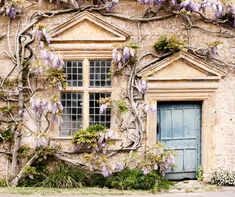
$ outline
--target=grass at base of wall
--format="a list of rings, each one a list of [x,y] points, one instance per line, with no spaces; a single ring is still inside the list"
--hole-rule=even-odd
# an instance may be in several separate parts
[[[51,188],[31,187],[0,187],[0,194],[9,194],[28,195],[76,195],[124,195],[146,195],[151,194],[151,191],[131,190],[130,191],[122,190],[111,189],[103,188],[90,188],[85,187],[83,188],[67,189]]]

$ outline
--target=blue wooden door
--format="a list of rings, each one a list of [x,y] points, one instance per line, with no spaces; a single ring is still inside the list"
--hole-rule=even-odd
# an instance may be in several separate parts
[[[164,144],[166,148],[173,149],[176,155],[175,158],[175,167],[169,170],[166,175],[166,178],[174,180],[181,179],[196,179],[196,171],[200,163],[201,122],[201,103],[185,102],[165,102],[163,103],[159,103],[157,107],[157,115],[158,123],[157,127],[158,135],[158,139]]]

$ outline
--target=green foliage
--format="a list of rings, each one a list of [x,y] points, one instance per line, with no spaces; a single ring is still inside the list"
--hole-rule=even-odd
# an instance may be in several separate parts
[[[222,45],[224,43],[221,41],[213,41],[215,42],[211,42],[207,43],[208,47],[215,47],[219,45]]]
[[[138,169],[132,169],[127,168],[122,171],[115,174],[109,177],[105,177],[98,173],[90,172],[76,166],[70,166],[65,164],[61,164],[53,170],[45,170],[39,174],[35,170],[34,168],[29,168],[28,173],[35,174],[33,179],[29,177],[22,182],[20,186],[29,187],[27,186],[54,188],[76,188],[85,186],[88,187],[106,187],[115,189],[128,190],[138,189],[139,190],[152,190],[154,191],[169,190],[172,185],[172,183],[163,179],[161,175],[157,172],[153,171],[145,176],[142,171]]]
[[[59,69],[61,70],[55,68],[51,68],[46,71],[47,75],[47,79],[52,87],[56,87],[59,84],[61,84],[61,86],[64,90],[67,86],[67,83],[65,78],[65,74],[63,69]]]
[[[233,170],[228,170],[218,169],[217,171],[213,172],[211,177],[210,182],[211,184],[215,184],[220,186],[224,185],[225,186],[235,186],[235,171]]]
[[[105,126],[98,124],[97,124],[89,126],[87,129],[84,130],[82,129],[76,132],[74,135],[73,141],[74,143],[75,144],[83,146],[83,148],[96,148],[97,146],[97,142],[99,138],[101,132],[105,132],[106,131],[106,127],[103,127]]]
[[[36,150],[36,152],[38,155],[37,163],[38,161],[39,163],[42,162],[48,158],[48,156],[52,156],[52,155],[56,154],[61,147],[59,146],[41,146],[43,147],[38,147]]]
[[[111,188],[129,190],[135,189],[146,190],[157,190],[157,191],[170,189],[171,183],[167,181],[162,179],[161,175],[156,171],[153,171],[145,175],[140,169],[131,169],[127,168],[122,171],[108,178],[107,179],[106,183],[106,187]]]
[[[102,175],[103,174],[94,173],[90,173],[90,175],[86,186],[93,187],[102,187],[100,188],[106,187],[107,183],[105,182],[107,182],[107,178]]]
[[[96,124],[89,126],[86,130],[89,132],[100,132],[105,130],[106,128],[106,127],[100,124]]]
[[[13,138],[13,134],[12,127],[10,126],[7,127],[2,129],[0,129],[0,142],[3,141],[11,141]]]
[[[177,36],[173,35],[164,35],[159,38],[154,45],[154,47],[157,52],[161,52],[165,53],[170,52],[176,52],[181,50],[185,48],[185,41],[178,38]]]
[[[125,101],[120,99],[121,100],[116,100],[112,102],[114,102],[121,113],[125,113],[128,112],[128,108],[126,102]]]
[[[122,48],[126,47],[136,49],[140,48],[139,47],[138,43],[134,42],[130,42],[122,44],[118,43],[115,43],[113,46],[113,47],[118,48]]]
[[[116,100],[112,100],[111,97],[104,97],[106,98],[101,98],[99,102],[102,104],[105,104],[107,107],[117,111],[117,110],[122,113],[124,113],[128,112],[128,108],[127,103],[123,100],[122,99]]]
[[[22,157],[27,157],[30,153],[31,148],[30,147],[29,145],[25,144],[26,145],[22,145],[18,150],[19,151],[17,151],[19,156]]]
[[[52,188],[74,188],[81,187],[86,184],[87,178],[88,178],[86,173],[82,170],[79,168],[75,166],[70,166],[63,164],[62,164],[54,170],[50,171],[46,174],[45,179],[37,184],[36,185],[36,186]]]
[[[0,112],[1,112],[5,115],[10,115],[8,114],[13,113],[18,110],[19,107],[16,105],[6,105],[8,106],[0,107]]]
[[[64,164],[60,164],[60,165],[53,169],[54,170],[49,170],[45,169],[40,171],[40,173],[35,169],[37,168],[28,168],[30,169],[28,173],[34,174],[33,178],[29,176],[22,182],[21,182],[20,186],[29,187],[36,187],[57,188],[74,188],[81,187],[86,185],[88,180],[88,173],[78,167]]]
[[[7,185],[7,184],[6,180],[0,179],[0,187],[6,187]]]
[[[38,175],[39,173],[39,171],[38,173],[36,167],[29,166],[25,166],[24,169],[25,174],[30,175]]]
[[[196,175],[197,180],[202,181],[203,179],[203,169],[200,165],[197,170]]]

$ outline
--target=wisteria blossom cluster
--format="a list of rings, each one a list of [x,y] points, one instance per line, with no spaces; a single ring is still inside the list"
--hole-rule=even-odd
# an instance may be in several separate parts
[[[145,103],[144,105],[144,109],[145,113],[156,112],[156,106],[153,106]]]
[[[147,174],[154,170],[160,172],[163,176],[165,173],[165,172],[174,166],[175,162],[174,156],[172,151],[170,151],[164,150],[162,145],[161,144],[157,144],[155,147],[145,153],[145,154],[139,165],[143,172],[143,174]]]
[[[42,49],[40,52],[40,59],[42,60],[43,64],[49,67],[50,68],[54,68],[59,70],[63,68],[64,64],[64,62],[61,56],[60,56],[54,52],[50,51],[47,49]]]
[[[113,9],[119,2],[119,0],[91,0],[89,1],[94,5],[105,5],[103,6],[109,10]],[[48,2],[53,3],[64,3],[68,4],[73,8],[78,8],[83,4],[81,3],[88,2],[89,0],[51,0],[47,0]],[[45,2],[45,0],[39,0],[39,3],[41,3]]]
[[[212,57],[212,58],[216,56],[218,56],[218,51],[219,47],[222,47],[220,46],[224,43],[223,42],[217,41],[213,42],[211,42],[207,43],[208,47],[208,49],[207,49]]]
[[[41,117],[43,114],[48,112],[54,115],[60,115],[62,113],[63,107],[61,103],[58,98],[54,97],[49,101],[45,99],[43,99],[39,97],[35,97],[30,99],[31,108],[34,113],[37,117]]]
[[[112,57],[113,63],[114,65],[116,70],[122,70],[120,69],[124,68],[124,66],[128,64],[130,60],[134,58],[136,53],[135,48],[133,48],[126,46],[117,46],[116,48],[115,46],[112,52]]]
[[[147,80],[145,80],[141,79],[143,80],[139,80],[136,85],[136,87],[141,94],[143,94],[147,93],[148,89],[148,85],[146,81]]]
[[[232,24],[235,28],[235,5],[232,4],[232,1],[212,0],[185,0],[181,1],[175,0],[138,0],[139,3],[145,5],[152,6],[156,5],[159,6],[165,5],[169,5],[172,11],[178,11],[185,10],[191,12],[197,12],[206,13],[207,10],[211,10],[213,11],[216,18],[219,19],[227,18]]]
[[[75,131],[74,137],[74,141],[73,139],[75,146],[76,144],[75,149],[78,151],[82,149],[93,150],[91,151],[96,152],[103,151],[104,155],[106,153],[107,147],[115,137],[115,134],[113,130],[105,128],[104,126],[97,124],[93,125],[92,125],[86,129],[82,129],[76,132]]]
[[[107,109],[112,109],[117,111],[117,110],[122,113],[124,113],[128,111],[127,103],[123,100],[122,99],[116,100],[112,100],[111,97],[107,97],[105,98],[101,98],[99,102],[100,102],[101,106],[100,104],[100,114],[104,114],[105,113]]]
[[[101,98],[100,101],[99,101],[101,105],[100,106],[100,114],[104,114],[108,108],[110,108],[112,105],[112,99],[109,97],[105,97],[107,98]]]
[[[11,1],[7,1],[5,5],[0,9],[0,13],[7,16],[11,19],[15,19],[17,16],[17,15],[22,13],[23,9],[23,5],[22,4],[27,0],[9,0]]]
[[[113,140],[115,138],[115,134],[113,130],[109,129],[108,128],[106,132],[101,132],[100,134],[97,142],[98,146],[97,148],[99,148],[96,150],[102,149],[104,154],[105,154],[107,149],[106,148],[108,145],[110,140]]]
[[[50,44],[50,41],[51,39],[48,33],[46,24],[42,23],[38,23],[35,27],[32,33],[34,34],[36,38],[40,43],[40,47],[43,48],[49,44]]]
[[[127,166],[131,169],[139,169],[146,175],[151,172],[153,171],[157,171],[163,175],[165,175],[166,171],[173,167],[175,163],[174,154],[173,152],[169,150],[165,150],[163,145],[159,143],[158,142],[155,146],[148,150],[143,152],[130,152],[129,157],[126,162],[126,166]]]

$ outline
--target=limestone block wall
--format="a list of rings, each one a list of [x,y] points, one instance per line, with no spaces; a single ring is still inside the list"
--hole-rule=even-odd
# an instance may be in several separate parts
[[[235,165],[235,153],[234,155],[235,148],[234,144],[235,138],[235,102],[234,98],[235,94],[235,84],[234,71],[231,71],[223,81],[221,81],[219,89],[216,93],[215,108],[211,112],[216,114],[216,118],[213,124],[214,141],[215,167],[217,168],[230,169],[234,169]]]
[[[154,21],[143,23],[132,22],[108,16],[103,16],[97,13],[93,13],[98,17],[122,30],[126,31],[130,36],[129,40],[139,43],[138,58],[149,51],[154,52],[152,45],[161,35],[170,34],[174,34],[181,38],[187,40],[188,45],[199,48],[205,48],[208,42],[220,40],[224,43],[222,48],[218,51],[221,60],[234,65],[235,59],[235,38],[226,38],[220,37],[216,34],[209,34],[199,29],[186,30],[181,18],[179,17],[175,17],[158,21]],[[210,113],[215,115],[215,118],[210,121],[213,126],[213,149],[210,150],[213,157],[213,164],[211,167],[212,170],[218,167],[229,168],[235,168],[235,112],[235,72],[230,68],[226,77],[219,82],[219,87],[214,96],[214,108],[210,108]],[[116,13],[125,15],[131,17],[142,17],[146,7],[138,5],[135,0],[122,0],[119,5],[115,10]],[[8,49],[7,36],[0,40],[0,78],[4,77],[9,72],[13,65],[11,61],[4,52],[10,50]],[[29,22],[29,18],[33,13],[39,9],[44,10],[53,8],[53,5],[49,4],[45,4],[39,7],[36,5],[29,4],[29,7],[26,13],[22,18],[21,26],[25,27]],[[73,13],[71,14],[65,14],[42,20],[42,22],[48,24],[48,27],[51,29],[64,22],[74,15]],[[18,20],[12,22],[11,27],[12,30],[9,36],[10,42],[14,43],[15,37],[15,33],[17,32]],[[8,21],[5,17],[0,17],[0,34],[6,33],[8,26]],[[115,93],[117,99],[126,86],[127,82],[126,77],[120,78],[122,88],[116,88]],[[61,140],[57,138],[56,141],[61,143],[66,150],[70,150],[72,146],[70,143],[71,139],[65,139]],[[4,174],[6,163],[5,157],[0,152],[0,174]],[[217,27],[201,23],[200,25],[204,28],[213,31],[218,31]],[[141,67],[152,59],[148,58],[141,63]],[[51,133],[58,137],[58,130]],[[122,134],[118,133],[119,138],[123,138]],[[26,144],[31,139],[25,139]],[[112,124],[114,128],[118,129],[116,125]],[[14,50],[14,44],[12,45],[12,50]],[[16,74],[17,70],[12,75]]]

